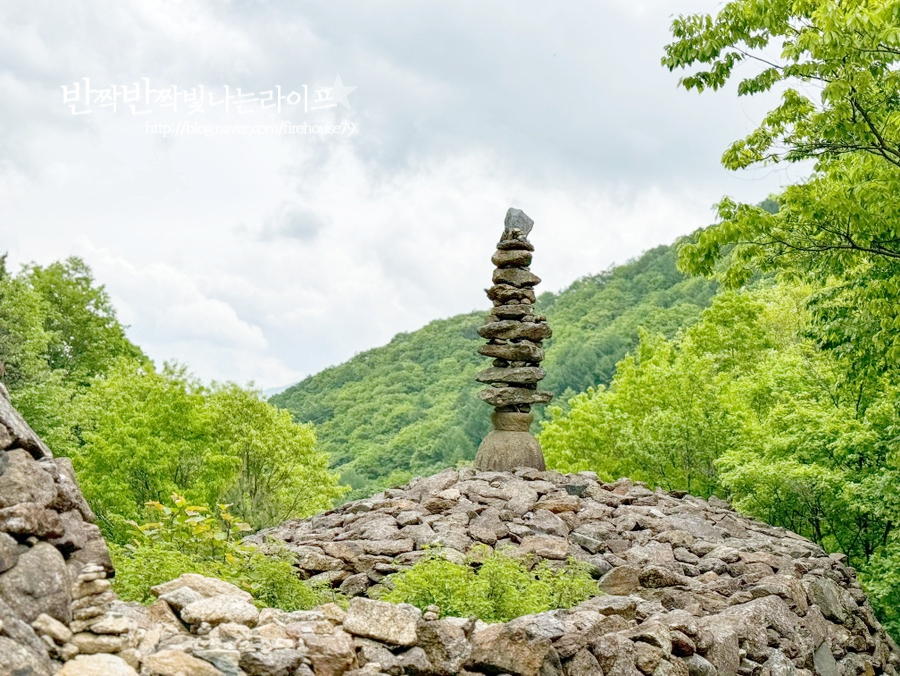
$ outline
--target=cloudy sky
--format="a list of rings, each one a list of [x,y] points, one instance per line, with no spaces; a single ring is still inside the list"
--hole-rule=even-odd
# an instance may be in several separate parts
[[[437,318],[488,306],[482,291],[490,280],[490,258],[507,206],[521,207],[535,220],[533,269],[553,291],[711,222],[713,204],[725,194],[756,202],[795,178],[778,167],[733,174],[720,168],[718,160],[727,143],[751,130],[772,101],[738,99],[732,91],[700,95],[677,89],[677,78],[659,65],[670,22],[679,13],[717,10],[710,0],[609,0],[595,3],[514,1],[431,3],[402,1],[329,3],[287,0],[61,0],[52,3],[0,0],[0,242],[14,264],[82,256],[109,291],[131,336],[155,361],[178,360],[205,379],[228,379],[268,388],[285,385]],[[261,97],[276,101],[280,86],[282,105],[262,110]],[[185,99],[203,94],[203,108]]]

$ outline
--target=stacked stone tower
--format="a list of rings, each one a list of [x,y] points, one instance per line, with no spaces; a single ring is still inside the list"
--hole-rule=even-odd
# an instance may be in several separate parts
[[[493,285],[486,293],[495,305],[478,333],[489,342],[478,350],[481,354],[494,358],[493,365],[476,376],[478,381],[491,385],[479,393],[480,398],[495,408],[492,418],[494,428],[481,443],[475,461],[476,470],[509,471],[516,467],[546,468],[539,443],[530,432],[532,404],[548,404],[552,393],[538,390],[536,385],[546,375],[540,364],[544,357],[542,341],[551,336],[551,330],[544,317],[534,313],[535,287],[541,280],[529,268],[534,248],[527,238],[534,223],[522,210],[511,208],[507,212],[503,234],[491,261],[497,266],[493,274]]]

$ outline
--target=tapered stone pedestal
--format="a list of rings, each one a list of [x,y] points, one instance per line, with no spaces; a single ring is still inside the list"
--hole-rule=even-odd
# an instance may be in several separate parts
[[[480,471],[511,471],[517,467],[531,467],[544,471],[545,463],[539,443],[529,430],[533,417],[530,413],[504,412],[496,412],[491,416],[495,428],[486,435],[479,447],[473,466]]]

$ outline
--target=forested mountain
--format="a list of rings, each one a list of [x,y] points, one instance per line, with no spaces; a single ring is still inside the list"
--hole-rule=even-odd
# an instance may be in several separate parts
[[[269,400],[291,411],[298,422],[315,422],[320,448],[328,452],[343,481],[356,489],[351,497],[367,494],[381,485],[401,480],[413,473],[424,475],[473,456],[489,425],[489,409],[476,397],[475,373],[489,363],[476,352],[482,341],[476,332],[489,308],[487,299],[484,310],[433,322],[415,332],[397,335],[388,345],[359,354],[346,363],[323,370]],[[553,327],[554,337],[545,343],[547,350],[545,386],[562,400],[593,385],[610,382],[616,365],[637,342],[639,326],[672,337],[678,330],[691,324],[709,303],[716,284],[700,278],[687,278],[676,269],[674,248],[661,245],[632,262],[579,280],[559,294],[545,293],[538,298],[538,306]]]

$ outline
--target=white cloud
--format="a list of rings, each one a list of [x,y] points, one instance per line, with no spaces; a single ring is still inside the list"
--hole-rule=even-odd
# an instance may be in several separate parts
[[[535,219],[535,271],[552,291],[710,222],[712,204],[725,194],[756,201],[792,178],[781,169],[728,175],[717,163],[727,142],[751,130],[767,102],[737,101],[732,92],[700,97],[676,89],[677,77],[658,66],[673,5],[661,0],[581,6],[575,11],[537,1],[422,5],[401,0],[348,6],[324,3],[110,0],[88,3],[73,1],[54,4],[8,3],[0,5],[0,231],[13,260],[47,262],[72,254],[84,256],[112,294],[134,338],[156,360],[177,359],[205,378],[253,380],[265,387],[285,384],[439,317],[486,306],[483,291],[490,279],[490,258],[507,206],[519,206]],[[349,87],[352,110],[272,114],[161,112],[138,118],[125,109],[72,116],[62,104],[60,86],[89,76],[95,86],[151,78],[155,85],[238,87],[251,91],[328,86],[338,72]],[[281,121],[354,124],[353,136],[242,134],[161,136],[147,131],[147,124],[261,124]],[[715,7],[707,0],[684,0],[683,11]]]

